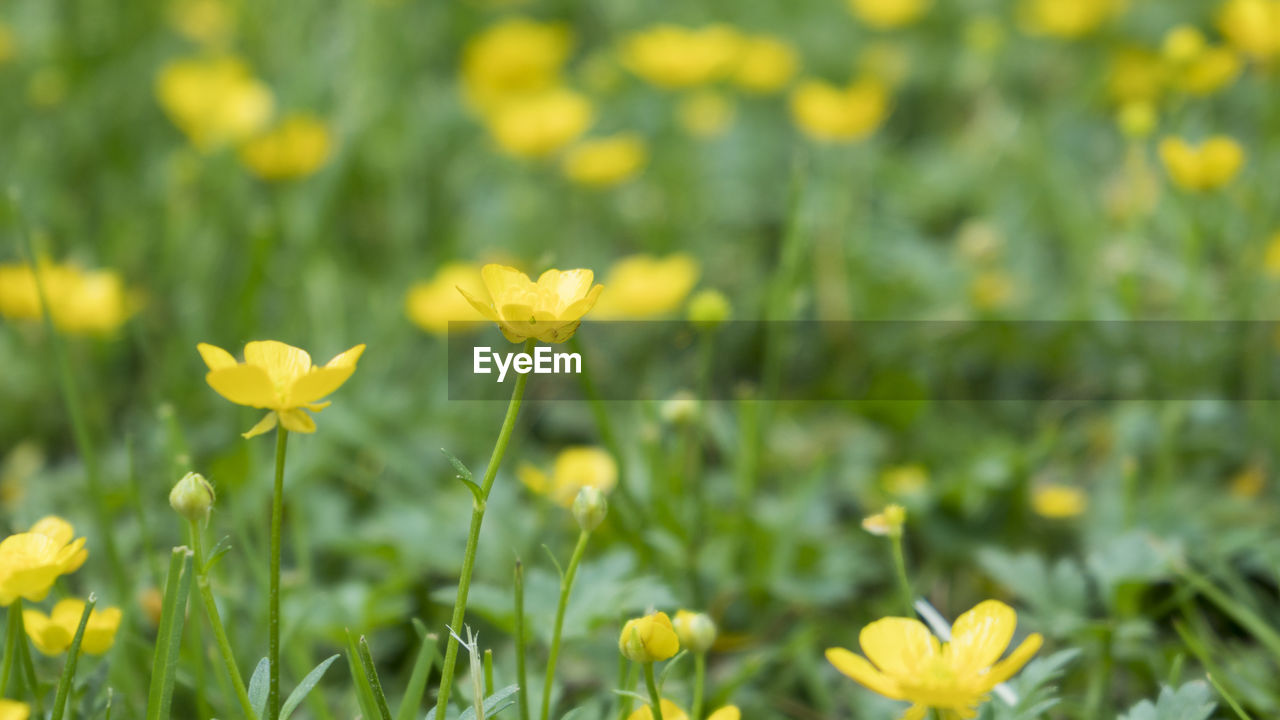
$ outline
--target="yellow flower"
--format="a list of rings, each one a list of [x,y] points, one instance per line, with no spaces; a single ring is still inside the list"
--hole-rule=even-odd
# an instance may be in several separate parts
[[[881,474],[880,481],[881,486],[889,493],[896,496],[907,496],[920,494],[927,488],[929,481],[928,471],[923,465],[915,464],[908,464],[888,468]]]
[[[961,718],[972,718],[994,687],[1007,680],[1026,664],[1043,643],[1040,634],[1032,634],[1005,659],[997,662],[1011,641],[1017,622],[1015,610],[1000,602],[988,599],[958,618],[952,626],[950,642],[940,643],[921,622],[914,619],[890,617],[875,621],[862,629],[859,640],[865,658],[843,648],[827,649],[826,657],[840,672],[885,697],[912,702],[912,707],[902,716],[902,720],[923,720],[931,707]]]
[[[1147,137],[1154,131],[1158,121],[1155,107],[1151,103],[1143,101],[1126,102],[1121,108],[1117,116],[1117,122],[1124,135],[1135,140]]]
[[[271,340],[248,342],[244,348],[245,362],[239,364],[229,352],[204,342],[198,345],[198,350],[209,368],[206,380],[215,391],[233,403],[272,411],[242,436],[249,438],[268,432],[278,423],[292,432],[313,433],[316,427],[314,421],[303,409],[319,412],[331,403],[320,401],[339,388],[353,373],[366,345],[360,344],[336,356],[323,366],[313,366],[308,352],[281,342]]]
[[[641,254],[624,257],[611,266],[605,280],[606,291],[602,292],[593,315],[598,319],[641,319],[664,315],[679,308],[697,281],[700,274],[699,263],[687,253],[675,253],[663,258]]]
[[[863,529],[874,535],[896,538],[901,537],[906,519],[906,511],[903,506],[896,504],[890,504],[880,513],[869,516],[863,519],[862,524]]]
[[[975,307],[981,310],[996,310],[1007,306],[1017,297],[1017,286],[1013,278],[1006,272],[999,270],[984,270],[974,277],[969,289],[971,299]]]
[[[1223,187],[1237,175],[1245,161],[1244,150],[1235,140],[1224,136],[1214,136],[1198,146],[1193,146],[1183,139],[1176,137],[1166,137],[1159,145],[1159,154],[1169,176],[1178,187],[1189,191],[1207,191]]]
[[[27,704],[12,700],[0,698],[0,720],[28,720],[30,716],[30,708]]]
[[[1218,27],[1229,43],[1237,50],[1258,60],[1267,60],[1280,53],[1280,0],[1227,0],[1217,18]]]
[[[51,319],[58,328],[66,332],[84,334],[105,334],[115,331],[133,314],[139,303],[137,296],[128,290],[119,274],[111,270],[83,270],[74,266],[41,262],[39,281],[49,302]],[[39,289],[36,275],[27,264],[0,265],[0,315],[15,319],[37,320],[42,317]]]
[[[207,150],[247,139],[263,128],[269,121],[274,107],[274,98],[269,88],[254,76],[243,61],[234,57],[218,57],[209,59],[188,59],[172,61],[165,65],[157,78],[156,91],[159,102],[176,126],[185,133],[198,149]]]
[[[1025,31],[1035,35],[1044,35],[1068,39],[1078,38],[1090,34],[1107,21],[1122,13],[1126,5],[1125,0],[1022,0],[1019,18]]]
[[[620,635],[619,648],[623,655],[634,662],[649,663],[665,660],[675,655],[680,649],[679,640],[668,615],[663,612],[657,612],[646,616],[629,620],[625,625]]]
[[[1081,515],[1086,510],[1088,502],[1087,495],[1078,488],[1070,486],[1057,484],[1042,484],[1033,489],[1031,499],[1032,509],[1039,515],[1046,518],[1059,519],[1074,517]]]
[[[792,46],[777,38],[766,35],[754,35],[742,38],[737,61],[732,77],[734,83],[745,90],[756,93],[765,93],[774,92],[784,87],[793,77],[799,64],[796,52]]]
[[[717,629],[713,620],[706,613],[697,613],[682,609],[677,612],[672,624],[682,646],[695,653],[704,653],[708,651],[715,641]]]
[[[572,39],[567,27],[557,23],[541,23],[521,18],[512,18],[491,26],[468,41],[462,55],[461,79],[467,101],[475,110],[486,112],[511,99],[548,91],[560,84],[560,72],[569,54]]]
[[[607,451],[596,447],[567,447],[556,456],[550,477],[541,470],[527,463],[522,464],[518,470],[518,478],[533,492],[547,496],[561,506],[568,507],[572,505],[580,490],[585,487],[592,487],[607,493],[616,486],[618,469],[614,459]]]
[[[1160,55],[1142,48],[1128,47],[1118,51],[1111,56],[1107,76],[1108,91],[1112,99],[1118,103],[1145,102],[1150,103],[1156,101],[1164,90],[1167,79],[1168,67]]]
[[[919,19],[929,8],[929,0],[848,0],[848,4],[855,15],[865,24],[875,29],[885,30],[909,25]]]
[[[726,705],[716,710],[709,715],[707,720],[740,720],[741,713],[738,707],[733,705]]]
[[[480,266],[469,263],[454,262],[441,266],[430,280],[417,283],[411,287],[406,296],[406,311],[411,321],[428,332],[442,335],[448,333],[450,321],[463,322],[479,322],[485,319],[457,290],[462,287],[475,296],[483,292],[483,286],[480,281]]]
[[[171,7],[170,22],[177,31],[188,39],[201,44],[216,46],[224,45],[231,35],[235,24],[235,18],[233,10],[229,4],[223,0],[182,0]]]
[[[609,137],[583,141],[569,151],[564,159],[563,170],[566,176],[577,183],[590,186],[608,186],[620,183],[636,175],[646,165],[648,152],[644,140],[636,133],[620,133]]]
[[[45,655],[56,655],[67,651],[72,643],[85,607],[85,601],[77,599],[63,599],[55,605],[49,616],[37,610],[27,609],[23,610],[23,619],[26,630],[36,648]],[[121,609],[114,607],[109,607],[103,610],[92,609],[81,643],[81,651],[91,655],[101,655],[111,648],[122,618]]]
[[[663,720],[689,720],[688,716],[685,710],[666,698],[661,698],[661,704]],[[628,716],[627,720],[655,720],[650,705],[646,704],[635,710]]]
[[[857,141],[873,133],[883,122],[889,110],[889,94],[887,88],[878,80],[864,79],[844,88],[813,80],[805,81],[792,93],[790,105],[793,119],[803,132],[812,138],[823,141]]]
[[[79,569],[88,556],[84,538],[74,539],[74,527],[60,517],[48,516],[37,522],[28,532],[11,535],[0,543],[0,606],[7,607],[19,598],[37,602],[44,600],[56,579]]]
[[[584,96],[566,88],[557,88],[539,94],[505,102],[493,110],[486,118],[491,135],[503,151],[518,157],[544,157],[561,149],[583,134],[591,125],[594,113],[591,102]]]
[[[478,312],[496,324],[509,341],[517,343],[533,338],[550,343],[561,343],[572,337],[583,317],[595,304],[603,289],[603,285],[592,286],[593,274],[591,270],[579,269],[564,271],[552,269],[541,274],[536,282],[515,268],[489,263],[482,268],[481,275],[488,297],[487,303],[463,288],[457,288]]]
[[[16,43],[12,29],[4,23],[0,22],[0,66],[10,62],[16,54]]]
[[[246,142],[240,149],[240,159],[249,170],[264,180],[284,180],[301,178],[312,174],[322,167],[330,156],[332,143],[330,131],[324,122],[313,116],[305,114],[296,114],[287,117],[275,128]]]
[[[1269,241],[1265,249],[1264,254],[1263,267],[1267,275],[1274,278],[1280,277],[1280,232],[1277,232]]]
[[[1193,26],[1181,25],[1170,30],[1165,36],[1163,50],[1173,84],[1182,91],[1196,95],[1208,95],[1231,84],[1240,74],[1242,63],[1237,53],[1228,48],[1209,46],[1202,32]]]
[[[737,31],[727,25],[712,25],[697,30],[673,25],[658,25],[642,32],[633,34],[624,41],[621,51],[621,62],[632,72],[651,84],[664,88],[688,88],[717,81],[732,72],[740,50],[742,38]]]
[[[681,100],[677,109],[677,118],[682,128],[693,137],[710,138],[718,136],[725,132],[734,119],[735,109],[733,102],[723,93],[711,90],[704,90],[690,94]]]
[[[1231,479],[1229,491],[1232,496],[1244,499],[1253,499],[1259,496],[1267,484],[1265,470],[1260,464],[1254,463],[1244,468]]]

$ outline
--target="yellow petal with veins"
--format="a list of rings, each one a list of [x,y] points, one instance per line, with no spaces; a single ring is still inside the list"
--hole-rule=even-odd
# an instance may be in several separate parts
[[[1016,612],[1006,604],[995,600],[986,600],[959,617],[953,625],[951,642],[946,646],[951,666],[958,671],[965,668],[989,667],[1001,657],[1011,641],[1017,622]]]
[[[224,368],[235,366],[237,363],[234,357],[224,349],[205,343],[200,343],[196,347],[210,370],[218,370]]]
[[[208,384],[223,397],[237,404],[260,408],[278,407],[280,400],[267,370],[257,365],[246,364],[210,371],[206,377]]]
[[[837,670],[871,690],[891,699],[904,699],[895,681],[878,670],[864,658],[844,648],[831,648],[826,651],[826,658]]]
[[[310,370],[312,365],[310,356],[306,351],[279,341],[269,340],[248,342],[245,347],[245,358],[247,364],[258,366],[266,371],[273,383],[281,387],[287,387],[298,377]]]

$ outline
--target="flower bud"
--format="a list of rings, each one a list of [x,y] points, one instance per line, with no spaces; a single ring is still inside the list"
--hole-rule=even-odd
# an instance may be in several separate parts
[[[687,312],[689,321],[703,329],[712,329],[725,322],[730,318],[732,311],[729,301],[723,294],[718,291],[709,289],[698,292],[690,299]]]
[[[679,610],[672,623],[682,646],[698,654],[707,652],[715,641],[717,633],[717,629],[711,618],[706,613],[697,613],[686,610]]]
[[[170,506],[181,515],[192,522],[199,522],[207,519],[215,500],[215,493],[211,485],[202,475],[189,471],[173,488],[169,497]]]
[[[872,534],[894,538],[901,538],[906,518],[906,511],[903,506],[896,504],[891,504],[880,513],[864,518],[862,525],[863,529]]]
[[[583,532],[592,532],[601,524],[607,515],[608,505],[604,493],[598,488],[591,486],[585,486],[578,493],[573,503],[572,510],[575,519]]]
[[[631,661],[642,663],[650,663],[667,659],[675,655],[680,649],[679,639],[668,616],[661,611],[628,621],[622,631],[619,641],[620,652]]]

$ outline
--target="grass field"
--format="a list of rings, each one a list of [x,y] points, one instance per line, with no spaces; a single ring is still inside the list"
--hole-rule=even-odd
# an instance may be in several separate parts
[[[0,15],[0,538],[0,605],[5,609],[0,718],[447,720],[929,719],[1191,720],[1280,717],[1280,541],[1276,523],[1275,309],[1280,281],[1280,0],[813,0],[659,3],[612,0],[130,1],[8,0]],[[467,376],[473,345],[508,351],[579,352],[584,374]]]

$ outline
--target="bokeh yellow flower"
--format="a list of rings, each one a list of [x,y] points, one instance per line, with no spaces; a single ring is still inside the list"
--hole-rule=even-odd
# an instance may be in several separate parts
[[[661,698],[661,705],[663,720],[689,720],[688,716],[685,710],[666,698]],[[650,705],[645,704],[633,711],[628,716],[627,720],[654,720],[654,716]]]
[[[676,654],[680,648],[679,640],[668,615],[663,612],[656,612],[649,615],[629,620],[625,625],[620,635],[619,642],[620,651],[627,659],[640,663],[651,663],[668,659]]]
[[[681,127],[690,135],[700,138],[712,138],[723,134],[732,123],[735,115],[735,104],[725,93],[714,90],[700,90],[687,95],[681,99],[677,108],[677,119]]]
[[[225,45],[233,33],[236,20],[234,10],[226,0],[180,0],[171,5],[169,21],[171,25],[182,35],[193,42],[216,47]]]
[[[1114,101],[1120,104],[1134,102],[1153,102],[1159,99],[1166,87],[1168,70],[1168,66],[1161,55],[1144,48],[1134,47],[1124,47],[1111,54],[1106,79],[1108,93]]]
[[[778,38],[767,35],[752,35],[741,38],[736,66],[733,71],[732,80],[739,87],[751,93],[766,93],[775,92],[786,86],[796,73],[799,63],[796,51],[790,44]]]
[[[606,137],[582,141],[567,152],[563,162],[563,173],[573,181],[583,185],[600,187],[616,185],[633,177],[644,168],[648,157],[647,145],[637,133],[625,132]]]
[[[1003,270],[995,269],[984,269],[975,275],[969,286],[969,295],[974,307],[980,310],[989,311],[1005,308],[1017,298],[1018,286],[1013,277]]]
[[[1276,278],[1280,277],[1280,232],[1276,232],[1270,239],[1265,247],[1263,259],[1263,268],[1266,274],[1272,278]]]
[[[1124,135],[1132,139],[1140,139],[1148,137],[1156,128],[1158,121],[1156,109],[1152,103],[1141,101],[1135,101],[1122,104],[1117,116],[1117,123]]]
[[[1180,25],[1167,32],[1163,44],[1163,53],[1169,68],[1169,80],[1178,90],[1195,95],[1209,95],[1231,84],[1240,74],[1243,64],[1236,52],[1226,47],[1211,46],[1201,31],[1192,25]]]
[[[457,288],[477,311],[496,324],[509,341],[517,343],[533,338],[550,343],[562,343],[572,337],[583,317],[596,303],[604,287],[598,284],[592,287],[593,273],[590,269],[546,270],[535,282],[515,268],[489,263],[482,268],[481,275],[488,300],[461,287]]]
[[[1230,45],[1240,52],[1257,60],[1266,61],[1280,54],[1280,0],[1228,0],[1222,6],[1217,18],[1217,26]]]
[[[1084,491],[1076,487],[1059,484],[1048,483],[1036,486],[1031,492],[1031,503],[1033,511],[1042,517],[1056,519],[1061,519],[1079,516],[1086,511],[1088,503],[1088,498]]]
[[[902,716],[903,720],[922,720],[931,708],[951,713],[960,718],[974,717],[977,710],[995,686],[1007,680],[1025,665],[1041,646],[1043,638],[1038,634],[1029,635],[1005,660],[1000,660],[1012,639],[1017,622],[1016,611],[1001,602],[988,599],[958,618],[952,626],[950,642],[942,643],[918,620],[898,617],[883,618],[863,627],[858,640],[865,658],[843,648],[831,648],[826,651],[827,660],[842,673],[871,690],[891,699],[912,702],[912,707]]]
[[[1126,0],[1022,0],[1019,9],[1019,20],[1024,31],[1036,35],[1043,35],[1067,39],[1079,38],[1094,32],[1106,22],[1122,13],[1127,4]]]
[[[45,655],[57,655],[67,651],[72,643],[85,607],[85,601],[77,599],[63,599],[56,604],[49,615],[35,609],[23,609],[23,621],[28,635],[37,649]],[[91,655],[100,655],[112,648],[122,617],[121,609],[114,607],[109,607],[102,610],[95,609],[91,611],[81,643],[81,651]]]
[[[265,180],[285,180],[302,178],[312,174],[321,168],[330,157],[332,145],[331,134],[327,125],[317,117],[307,114],[295,114],[287,117],[276,127],[247,141],[240,149],[240,159],[252,173]]]
[[[1192,145],[1182,138],[1170,136],[1162,140],[1158,148],[1160,157],[1172,182],[1182,189],[1195,192],[1208,191],[1223,187],[1234,179],[1244,165],[1245,156],[1243,147],[1233,139],[1225,136],[1214,136],[1199,145]]]
[[[790,101],[791,112],[796,125],[809,137],[822,141],[847,142],[863,139],[880,127],[889,112],[890,102],[888,88],[876,79],[863,79],[843,88],[816,80],[802,82],[793,92]]]
[[[10,26],[0,21],[0,65],[8,64],[15,56],[17,51],[17,45],[13,31]]]
[[[557,454],[550,475],[529,463],[523,463],[516,472],[521,482],[534,492],[548,497],[562,507],[570,507],[582,488],[591,487],[606,493],[616,486],[618,471],[616,461],[608,452],[601,448],[588,446],[566,448]]]
[[[30,708],[27,704],[13,700],[0,698],[0,720],[29,720],[30,714]]]
[[[512,18],[493,25],[469,40],[462,51],[461,78],[466,100],[476,111],[489,112],[503,103],[523,96],[540,94],[559,86],[561,70],[570,53],[572,38],[568,28],[558,23],[542,23],[523,18]]]
[[[1253,499],[1258,497],[1267,486],[1267,479],[1264,467],[1259,463],[1252,463],[1241,470],[1230,479],[1229,491],[1232,496],[1244,499]]]
[[[512,156],[534,158],[550,155],[571,143],[589,129],[594,117],[594,110],[588,97],[569,89],[560,87],[538,94],[511,100],[496,107],[486,118],[490,132],[500,149]]]
[[[174,60],[165,65],[157,78],[156,93],[162,107],[176,126],[183,131],[197,148],[207,151],[226,144],[235,143],[248,139],[268,124],[274,107],[274,98],[269,88],[254,76],[246,63],[237,57],[223,56],[219,57]]]
[[[887,492],[896,497],[912,496],[921,494],[927,489],[929,482],[929,471],[921,464],[908,464],[889,467],[882,472],[880,478],[880,485]]]
[[[707,720],[740,720],[741,716],[741,711],[736,705],[726,705],[716,710],[709,715]]]
[[[116,330],[133,315],[139,304],[138,295],[128,289],[120,275],[112,270],[84,270],[72,265],[41,262],[39,280],[49,304],[51,319],[60,330],[80,334],[107,334]],[[39,320],[42,314],[37,274],[26,264],[0,264],[0,315],[13,319]]]
[[[732,72],[741,48],[742,36],[729,25],[715,25],[694,29],[673,25],[659,25],[630,36],[624,40],[620,53],[623,66],[649,83],[662,88],[687,88],[718,81]]]
[[[462,287],[477,297],[483,292],[483,285],[480,280],[480,266],[471,263],[453,262],[441,266],[429,280],[417,283],[410,288],[405,299],[406,312],[411,321],[428,332],[442,335],[448,333],[450,321],[461,322],[480,322],[486,319],[457,290]]]
[[[729,320],[732,316],[732,306],[728,298],[718,290],[712,289],[704,289],[695,294],[690,298],[686,311],[686,317],[692,323],[701,328],[708,329],[713,328]]]
[[[850,8],[856,17],[869,27],[880,30],[886,30],[906,26],[916,21],[926,13],[930,5],[930,0],[847,0]]]
[[[310,355],[306,351],[278,341],[250,341],[244,348],[245,362],[239,363],[228,351],[206,343],[199,343],[198,350],[210,370],[205,379],[213,389],[225,398],[237,404],[271,411],[243,436],[249,438],[268,432],[278,423],[291,432],[312,433],[316,428],[314,421],[303,409],[318,413],[330,404],[321,400],[338,389],[353,373],[366,345],[360,344],[336,356],[323,366],[313,366]]]
[[[665,257],[640,254],[624,257],[611,266],[604,281],[605,287],[596,305],[593,316],[597,319],[644,319],[668,314],[679,308],[695,285],[700,275],[700,266],[696,259],[685,253],[675,253]]]
[[[898,538],[902,536],[907,514],[905,508],[898,504],[890,504],[882,512],[865,517],[862,522],[863,529],[871,534],[893,538]]]
[[[88,555],[84,538],[74,539],[74,526],[59,517],[47,516],[39,521],[27,532],[12,535],[0,542],[0,606],[7,607],[19,598],[36,602],[44,600],[57,578],[75,571],[83,565]]]

